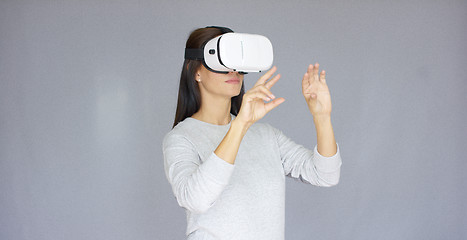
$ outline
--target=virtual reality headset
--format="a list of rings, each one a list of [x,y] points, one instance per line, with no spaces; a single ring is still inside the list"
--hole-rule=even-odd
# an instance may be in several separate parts
[[[235,33],[228,28],[220,27],[214,27],[222,30],[223,34],[212,39],[207,42],[200,49],[185,48],[185,59],[196,60],[202,60],[204,65],[208,70],[219,73],[228,73],[234,71],[242,73],[253,72],[260,72],[268,69],[272,66],[273,60],[273,50],[271,42],[265,36],[253,34],[241,33]]]

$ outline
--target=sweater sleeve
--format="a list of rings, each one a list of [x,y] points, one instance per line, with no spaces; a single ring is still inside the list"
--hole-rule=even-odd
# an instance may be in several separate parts
[[[163,144],[164,164],[166,176],[172,187],[173,192],[180,206],[185,208],[194,213],[202,213],[208,210],[218,198],[228,183],[234,169],[234,165],[228,163],[218,157],[214,152],[203,162],[201,160],[197,151],[192,143],[182,135],[174,134],[169,133],[164,139]]]
[[[339,147],[337,144],[337,151],[335,155],[330,157],[325,157],[319,154],[317,150],[317,144],[312,151],[306,148],[301,145],[297,144],[284,135],[281,131],[272,127],[277,141],[284,171],[287,176],[299,179],[303,182],[318,186],[329,187],[338,184],[340,176],[340,169],[342,162],[340,155]]]

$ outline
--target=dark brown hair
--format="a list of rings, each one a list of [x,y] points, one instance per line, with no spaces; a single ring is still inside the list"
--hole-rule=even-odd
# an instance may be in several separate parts
[[[201,97],[198,83],[195,79],[195,74],[203,64],[201,60],[191,60],[185,59],[184,61],[180,78],[178,98],[176,113],[173,125],[174,128],[178,123],[191,116],[198,111],[201,105]],[[190,35],[186,43],[186,48],[200,48],[208,41],[222,34],[221,29],[209,27],[207,28],[200,28],[193,31]],[[242,83],[240,94],[231,98],[231,107],[230,112],[236,116],[240,109],[244,92],[244,86]]]

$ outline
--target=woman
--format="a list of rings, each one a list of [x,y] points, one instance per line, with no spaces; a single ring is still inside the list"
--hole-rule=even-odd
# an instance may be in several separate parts
[[[277,67],[272,68],[261,77],[250,91],[245,92],[243,85],[244,75],[237,72],[217,73],[209,70],[198,60],[185,60],[181,75],[177,110],[173,128],[164,139],[163,146],[165,171],[179,205],[187,210],[187,235],[189,240],[198,239],[284,239],[285,175],[300,179],[304,182],[319,186],[333,186],[339,182],[341,160],[331,124],[331,102],[329,90],[326,84],[324,70],[319,75],[319,64],[310,65],[302,78],[302,91],[314,120],[317,133],[317,146],[311,151],[291,141],[278,130],[267,124],[254,123],[286,100],[274,96],[270,89],[280,78],[280,73],[273,77]],[[211,39],[226,32],[220,28],[209,27],[198,29],[192,32],[187,41],[186,48],[198,48]]]

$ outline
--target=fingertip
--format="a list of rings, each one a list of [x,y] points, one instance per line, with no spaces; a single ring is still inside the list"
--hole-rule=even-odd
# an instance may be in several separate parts
[[[310,64],[307,69],[307,72],[305,73],[309,73],[313,71],[313,66],[314,65]]]
[[[269,72],[275,72],[277,68],[275,67],[277,66],[274,66],[267,71]]]
[[[285,103],[285,99],[281,97],[282,98],[278,98],[274,100],[276,105],[278,106],[279,105],[283,103],[284,101]]]

